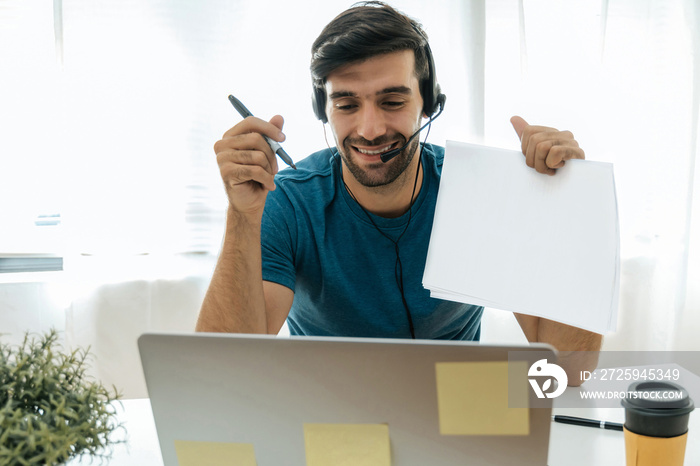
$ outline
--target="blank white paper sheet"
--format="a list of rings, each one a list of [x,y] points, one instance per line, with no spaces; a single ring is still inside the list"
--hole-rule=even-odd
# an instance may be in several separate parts
[[[526,166],[522,152],[448,141],[445,156],[423,283],[433,297],[543,317],[602,334],[616,331],[619,288],[619,222],[612,164],[581,160],[570,160],[551,177]]]

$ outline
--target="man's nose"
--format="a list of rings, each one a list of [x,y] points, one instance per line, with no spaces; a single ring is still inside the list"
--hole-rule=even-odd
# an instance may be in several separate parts
[[[359,118],[357,131],[360,136],[369,141],[371,141],[385,134],[386,130],[385,118],[380,109],[373,105],[364,105],[358,116]]]

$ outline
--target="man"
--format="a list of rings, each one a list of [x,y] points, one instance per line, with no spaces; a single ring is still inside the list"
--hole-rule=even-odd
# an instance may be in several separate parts
[[[292,334],[478,340],[483,307],[432,299],[422,281],[443,158],[444,148],[418,142],[422,119],[440,113],[445,102],[437,84],[430,50],[420,25],[383,3],[372,2],[349,9],[330,22],[313,45],[311,68],[314,85],[314,109],[319,118],[330,125],[337,147],[316,152],[298,163],[298,170],[286,170],[278,175],[277,159],[262,135],[283,142],[283,117],[275,116],[268,123],[251,116],[227,131],[214,147],[229,201],[225,236],[221,254],[199,316],[196,330],[277,334],[286,319]],[[529,341],[549,342],[563,353],[562,362],[573,384],[577,384],[579,370],[591,370],[597,361],[576,351],[598,351],[602,336],[533,316],[515,315]],[[527,165],[550,176],[569,159],[585,157],[571,133],[529,125],[520,117],[510,120],[521,139]]]

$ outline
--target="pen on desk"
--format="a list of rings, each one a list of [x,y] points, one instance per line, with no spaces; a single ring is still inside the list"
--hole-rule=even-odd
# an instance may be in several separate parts
[[[556,422],[574,425],[589,427],[600,428],[610,430],[623,431],[623,426],[622,424],[605,421],[601,421],[576,417],[559,415],[555,415],[551,417],[555,423]]]
[[[292,168],[296,170],[296,167],[291,158],[277,142],[264,135],[263,136],[274,152],[288,165]],[[243,118],[246,118],[254,115],[244,106],[242,102],[232,95],[228,95],[228,99]]]

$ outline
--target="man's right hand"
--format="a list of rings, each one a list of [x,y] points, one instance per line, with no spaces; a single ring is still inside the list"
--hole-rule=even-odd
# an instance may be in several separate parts
[[[214,146],[221,175],[229,201],[225,234],[221,252],[199,314],[196,330],[210,332],[257,333],[278,333],[290,310],[294,294],[292,290],[279,284],[263,281],[262,276],[260,231],[262,214],[268,192],[275,189],[274,177],[278,170],[276,157],[263,135],[281,143],[285,138],[282,132],[283,120],[282,116],[275,116],[268,122],[250,116],[226,132]]]
[[[255,214],[262,215],[267,193],[275,189],[274,176],[278,171],[276,156],[263,137],[265,135],[274,140],[280,142],[284,141],[285,137],[281,130],[284,122],[282,116],[276,115],[268,122],[255,117],[248,117],[227,131],[220,140],[215,143],[214,150],[216,154],[221,176],[224,183],[229,202],[230,209],[243,214]]]

